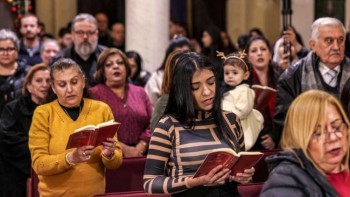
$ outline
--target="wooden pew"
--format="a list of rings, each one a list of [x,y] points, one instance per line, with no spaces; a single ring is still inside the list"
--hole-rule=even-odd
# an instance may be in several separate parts
[[[123,162],[121,166],[117,169],[113,170],[107,170],[106,173],[106,193],[127,192],[144,191],[143,186],[143,177],[146,159],[145,157],[136,157],[134,158],[123,158]]]

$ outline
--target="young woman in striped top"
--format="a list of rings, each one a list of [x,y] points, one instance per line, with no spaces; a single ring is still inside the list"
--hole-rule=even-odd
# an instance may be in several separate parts
[[[220,111],[220,94],[218,90],[219,87],[216,81],[214,66],[206,57],[192,52],[186,52],[179,56],[174,71],[173,82],[170,89],[168,105],[163,116],[160,120],[155,129],[152,136],[148,153],[147,158],[144,177],[144,188],[147,193],[169,193],[173,196],[239,196],[237,189],[237,183],[249,183],[254,172],[254,168],[245,170],[244,173],[239,173],[234,176],[230,176],[230,170],[224,169],[220,166],[216,167],[206,175],[198,178],[192,178],[196,171],[208,153],[217,148],[231,148],[238,152],[244,149],[244,138],[242,129],[238,118],[234,113]]]

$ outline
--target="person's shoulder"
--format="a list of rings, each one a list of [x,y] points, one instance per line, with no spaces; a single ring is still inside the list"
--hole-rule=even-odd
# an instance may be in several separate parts
[[[104,89],[105,87],[104,86],[106,85],[102,84],[98,84],[94,86],[90,88],[89,87],[89,91],[94,92],[95,93],[100,91]]]
[[[3,116],[7,116],[7,114],[4,114],[4,111],[9,112],[14,112],[15,109],[18,105],[19,107],[20,101],[20,100],[22,97],[22,96],[5,104],[3,112],[1,115]]]
[[[57,102],[58,107],[59,105],[57,101],[58,100],[55,100],[38,106],[37,106],[35,110],[34,109],[34,113],[48,114],[52,112],[54,109],[55,102]]]
[[[305,67],[309,57],[307,56],[298,61],[294,64],[292,65],[283,72],[280,77],[280,80],[287,80],[291,78],[293,78],[300,75],[302,71]]]
[[[156,126],[156,128],[158,128],[164,130],[170,130],[170,128],[175,126],[176,123],[179,123],[179,121],[177,120],[172,116],[168,114],[166,114],[162,116],[159,120]]]
[[[23,39],[20,40],[19,49],[19,53],[26,52],[27,52],[26,47],[24,44],[24,43]]]
[[[225,120],[226,119],[228,120],[230,124],[234,124],[237,120],[238,116],[234,113],[230,111],[226,111],[222,110],[222,114]]]
[[[164,70],[157,70],[155,71],[151,74],[150,79],[155,79],[162,78],[164,73]]]
[[[232,90],[230,90],[230,92],[234,92],[234,90],[245,91],[253,90],[248,86],[250,85],[243,83],[245,84],[241,84],[237,86]]]
[[[343,64],[347,66],[350,66],[350,58],[345,56],[344,59]]]
[[[15,72],[15,75],[20,76],[21,74],[25,74],[26,75],[29,70],[30,70],[31,66],[27,64],[27,60],[25,59],[18,59],[17,64],[18,64],[17,68]]]
[[[133,94],[140,95],[138,96],[143,97],[143,100],[146,96],[148,98],[147,94],[144,88],[140,86],[135,85],[131,83],[128,83],[129,92],[130,90]]]
[[[249,94],[254,94],[254,90],[250,88],[248,84],[242,84],[235,87],[235,88],[228,91],[223,94],[223,99],[226,99],[231,98],[236,99],[244,97],[248,96],[246,95]]]
[[[151,75],[152,74],[148,71],[143,69],[140,71],[140,77],[143,78],[147,78],[148,79]]]
[[[292,174],[301,169],[301,162],[300,158],[302,154],[303,154],[301,150],[298,150],[294,153],[293,153],[289,151],[281,151],[274,155],[267,157],[266,160],[265,160],[269,168],[270,172],[274,171],[274,173],[279,173]]]
[[[103,45],[97,45],[97,50],[99,53],[108,48],[109,47],[107,47]]]
[[[58,58],[70,58],[72,55],[73,48],[72,47],[69,47],[65,48],[59,51],[59,53],[55,56]]]
[[[106,103],[102,101],[92,99],[88,98],[84,98],[84,108],[87,107],[88,109],[89,114],[94,114],[92,115],[99,114],[100,116],[104,116],[106,114],[112,114],[112,111],[109,105]]]
[[[93,107],[98,109],[101,108],[101,109],[104,108],[109,108],[109,105],[104,102],[101,101],[88,98],[84,98],[84,105],[90,106],[94,106]]]
[[[177,119],[172,116],[173,115],[168,114],[164,114],[161,118],[160,120],[162,120],[162,122],[170,121],[171,122],[179,122],[176,120]]]
[[[142,91],[140,92],[144,91],[144,88],[140,86],[135,85],[131,83],[127,83],[128,88],[133,91]]]

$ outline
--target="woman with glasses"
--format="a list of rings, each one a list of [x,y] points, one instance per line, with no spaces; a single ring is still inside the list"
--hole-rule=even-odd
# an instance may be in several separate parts
[[[281,146],[284,151],[274,156],[267,158],[266,161],[270,169],[270,174],[268,179],[265,183],[260,196],[345,196],[350,193],[350,182],[348,160],[349,162],[349,122],[340,102],[333,96],[328,93],[318,90],[312,90],[304,93],[295,99],[288,110],[286,118],[281,140]]]
[[[18,57],[19,41],[16,35],[11,30],[2,29],[0,32],[0,114],[3,109],[5,104],[11,101],[20,96],[25,76],[30,67],[26,65],[25,61],[21,61],[17,59]]]
[[[139,157],[146,154],[150,137],[150,121],[152,114],[152,106],[144,89],[128,82],[128,77],[130,74],[130,68],[128,60],[125,54],[121,50],[114,48],[110,48],[103,51],[100,55],[97,61],[97,69],[95,74],[95,78],[97,85],[90,89],[93,97],[108,104],[112,110],[115,120],[121,123],[120,129],[118,131],[118,137],[124,157]]]

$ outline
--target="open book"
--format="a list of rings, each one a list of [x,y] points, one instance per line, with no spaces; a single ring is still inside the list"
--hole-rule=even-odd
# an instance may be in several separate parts
[[[202,176],[208,174],[211,170],[219,165],[222,165],[224,169],[225,168],[231,169],[231,176],[236,176],[237,173],[243,173],[245,169],[249,169],[255,165],[263,156],[263,153],[259,152],[242,152],[236,153],[233,149],[227,148],[222,148],[220,149],[215,149],[210,153],[207,155],[204,161],[198,169],[194,176],[194,178]]]
[[[255,84],[251,87],[255,92],[255,103],[254,108],[260,111],[264,111],[264,108],[269,104],[271,100],[276,100],[277,90],[268,86],[263,86]]]
[[[109,120],[111,121],[104,122],[97,125],[96,126],[92,125],[88,125],[75,130],[69,137],[68,143],[67,144],[66,149],[74,148],[78,148],[78,147],[90,145],[95,146],[101,145],[104,140],[105,142],[107,138],[113,138],[116,134],[119,128],[120,124],[121,123],[115,122],[113,121],[115,120]]]

